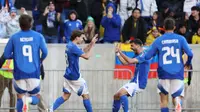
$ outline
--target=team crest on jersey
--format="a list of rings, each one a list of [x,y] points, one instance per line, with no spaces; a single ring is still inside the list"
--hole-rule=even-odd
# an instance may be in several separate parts
[[[70,23],[69,26],[72,26]]]

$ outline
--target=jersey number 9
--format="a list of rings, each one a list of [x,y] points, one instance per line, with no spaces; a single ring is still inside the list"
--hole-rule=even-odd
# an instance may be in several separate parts
[[[28,57],[29,62],[32,62],[33,61],[32,54],[32,47],[29,45],[25,45],[22,47],[23,55]]]
[[[163,64],[172,64],[172,60],[166,58],[169,56],[174,57],[172,58],[176,58],[176,63],[180,63],[180,51],[181,50],[177,49],[175,51],[173,46],[171,47],[164,47],[163,46],[162,51],[166,51],[166,53],[164,53],[163,58]]]

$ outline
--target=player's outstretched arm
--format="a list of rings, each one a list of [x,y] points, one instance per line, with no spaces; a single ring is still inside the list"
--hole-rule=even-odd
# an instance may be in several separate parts
[[[92,40],[88,47],[87,47],[84,49],[88,52],[85,52],[85,53],[81,55],[81,57],[87,60],[91,57],[92,53],[92,49],[94,46],[97,40],[97,36],[99,35],[95,35]]]
[[[155,56],[157,52],[156,41],[154,41],[154,43],[150,46],[149,50],[145,53],[144,59],[146,60],[150,60],[153,56]]]
[[[43,36],[41,35],[40,48],[42,52],[41,61],[43,61],[47,56],[48,52],[47,45],[45,41]]]
[[[14,51],[13,46],[14,48],[13,44],[12,37],[11,37],[8,42],[4,50],[4,58],[7,59],[11,59],[13,56],[13,49]]]
[[[97,40],[98,34],[96,34],[93,38],[93,40],[84,48],[83,49],[83,50],[86,54],[93,46],[96,42]],[[95,42],[94,43],[94,41],[95,41]]]
[[[123,61],[124,59],[126,63],[127,61],[127,64],[133,64],[138,63],[138,60],[135,58],[130,58],[124,54],[123,54],[121,50],[118,52],[119,54],[123,59]]]

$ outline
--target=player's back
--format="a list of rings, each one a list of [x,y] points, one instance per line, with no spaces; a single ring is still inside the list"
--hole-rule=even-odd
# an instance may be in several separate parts
[[[183,53],[183,44],[188,44],[184,42],[184,37],[180,35],[173,33],[166,33],[160,37],[154,42],[154,46],[156,46],[158,53],[158,70],[159,78],[162,79],[183,79],[184,66],[183,61],[181,57]]]
[[[41,43],[44,42],[44,38],[41,34],[31,30],[27,31],[21,31],[15,34],[11,37],[13,46],[14,70],[14,76],[16,80],[20,79],[33,78],[39,78],[40,74],[40,55]]]

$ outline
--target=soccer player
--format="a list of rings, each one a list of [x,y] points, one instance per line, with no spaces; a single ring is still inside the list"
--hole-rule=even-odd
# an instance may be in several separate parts
[[[168,105],[168,98],[169,90],[171,93],[173,102],[175,105],[175,111],[177,112],[181,112],[182,108],[181,107],[181,96],[184,96],[184,80],[184,65],[182,57],[183,52],[184,52],[188,55],[188,59],[186,63],[185,62],[185,67],[189,67],[191,64],[191,62],[193,55],[189,46],[185,38],[182,36],[174,33],[175,25],[175,20],[171,18],[166,18],[164,22],[165,34],[156,39],[148,51],[145,55],[145,59],[147,60],[154,56],[158,53],[158,69],[157,69],[159,81],[158,86],[158,91],[160,95],[161,105],[161,112],[169,112]]]
[[[66,52],[65,50],[66,56],[66,63],[69,65],[66,67],[66,71],[64,75],[65,81],[64,80],[63,91],[63,95],[56,100],[50,110],[50,112],[52,112],[55,110],[62,104],[67,100],[68,100],[71,95],[72,90],[73,91],[83,98],[83,103],[87,112],[92,112],[92,108],[91,103],[89,99],[89,94],[85,80],[82,78],[81,78],[79,66],[79,57],[83,58],[87,60],[88,60],[91,55],[91,51],[97,40],[97,36],[99,35],[95,35],[92,40],[83,50],[78,47],[77,45],[81,44],[83,40],[84,36],[85,38],[84,32],[83,32],[79,30],[74,30],[76,31],[73,31],[69,42],[67,43],[66,48]]]
[[[34,31],[30,30],[32,22],[32,18],[28,15],[22,15],[19,19],[20,26],[22,30],[12,36],[9,40],[4,50],[4,58],[7,59],[13,58],[14,62],[14,70],[13,74],[14,76],[14,80],[13,84],[15,89],[17,93],[17,112],[21,112],[24,107],[27,102],[31,104],[36,105],[39,101],[39,99],[40,95],[38,94],[40,90],[40,66],[43,61],[46,57],[48,52],[46,44],[44,38],[41,34]],[[30,94],[32,96],[25,96],[26,93]],[[40,52],[42,52],[41,58],[40,56]]]
[[[132,96],[131,97],[135,95],[135,93],[142,92],[146,87],[148,78],[148,74],[150,67],[150,61],[146,60],[144,60],[144,52],[145,52],[142,46],[142,41],[138,39],[136,39],[131,41],[130,40],[131,48],[135,53],[136,55],[132,58],[127,57],[126,55],[122,53],[122,51],[118,48],[116,48],[117,55],[122,63],[126,65],[129,64],[136,64],[136,68],[135,71],[134,76],[129,83],[125,84],[122,88],[121,87],[118,91],[114,96],[113,109],[112,111],[114,112],[118,112],[120,108],[120,105],[122,105],[124,112],[128,112],[128,96]]]

